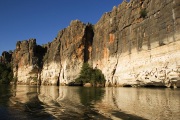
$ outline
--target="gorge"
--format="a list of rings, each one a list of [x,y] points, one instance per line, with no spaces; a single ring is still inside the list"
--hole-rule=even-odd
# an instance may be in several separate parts
[[[31,39],[17,42],[15,50],[11,53],[5,52],[0,58],[0,62],[5,64],[10,62],[12,65],[13,76],[16,84],[34,85],[38,84],[45,85],[66,85],[76,79],[80,72],[83,63],[87,62],[94,68],[100,69],[104,75],[106,80],[106,86],[155,86],[180,87],[180,11],[180,0],[132,0],[129,2],[124,1],[118,7],[114,6],[111,12],[106,12],[95,25],[88,23],[86,24],[78,20],[73,20],[68,27],[60,31],[57,36],[53,41],[41,46],[36,44],[36,39]]]

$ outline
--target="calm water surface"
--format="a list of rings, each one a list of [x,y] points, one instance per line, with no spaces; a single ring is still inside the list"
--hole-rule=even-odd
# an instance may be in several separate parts
[[[33,86],[10,86],[0,85],[0,119],[5,120],[25,120],[23,119],[32,120],[41,120],[39,119],[48,120],[55,120],[53,119],[67,120],[71,119],[76,120],[109,120],[117,120],[121,119],[126,120],[146,120],[144,119],[153,120],[180,120],[180,89],[150,88],[112,88],[114,87],[106,88],[95,88],[73,87],[67,87],[43,86],[39,87]]]

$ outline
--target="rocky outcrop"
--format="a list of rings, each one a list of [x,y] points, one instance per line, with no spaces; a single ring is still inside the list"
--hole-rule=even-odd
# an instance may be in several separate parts
[[[0,56],[0,63],[5,63],[3,64],[10,63],[11,62],[12,56],[12,52],[10,52],[4,51],[2,54],[2,56]]]
[[[17,42],[15,51],[14,51],[12,56],[13,60],[12,59],[13,64],[13,68],[14,78],[18,79],[17,80],[17,84],[39,84],[38,82],[40,73],[41,71],[42,64],[42,60],[43,56],[46,51],[46,48],[41,47],[36,44],[36,40],[34,39],[29,39],[31,40],[26,40]]]
[[[36,40],[32,39],[27,41],[18,42],[12,57],[13,61],[13,69],[14,75],[18,80],[18,84],[37,84],[37,82],[47,85],[62,85],[70,83],[79,75],[81,67],[84,62],[87,62],[95,68],[101,69],[106,78],[106,86],[169,86],[180,86],[180,29],[180,4],[179,0],[132,0],[129,2],[124,1],[118,6],[113,7],[112,11],[104,14],[98,22],[94,26],[90,24],[85,24],[77,20],[72,21],[68,27],[60,31],[54,40],[43,47],[36,45]]]
[[[179,68],[180,64],[179,59],[180,61],[180,28],[179,20],[180,15],[179,10],[179,0],[170,0],[166,1],[156,0],[133,0],[130,2],[124,2],[117,7],[113,8],[112,12],[105,13],[100,20],[95,26],[93,44],[93,66],[98,68],[102,70],[106,77],[107,81],[107,86],[111,85],[122,86],[130,85],[135,86],[139,86],[153,85],[157,86],[172,85],[171,83],[176,82],[176,85],[180,86],[177,82],[180,81],[180,70]],[[144,16],[142,18],[141,11],[143,11]]]
[[[48,50],[45,56],[45,59],[41,75],[42,84],[51,85],[56,85],[60,83],[61,85],[66,84],[73,81],[76,77],[77,78],[79,73],[81,69],[82,64],[90,59],[91,59],[92,49],[91,45],[92,47],[93,34],[92,25],[83,23],[78,20],[76,20],[71,22],[70,26],[59,32],[57,36],[53,42],[49,44]]]

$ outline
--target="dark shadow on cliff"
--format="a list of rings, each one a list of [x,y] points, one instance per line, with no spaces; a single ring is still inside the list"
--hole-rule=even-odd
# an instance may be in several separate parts
[[[85,34],[86,33],[83,37],[85,41],[84,42],[85,46],[84,53],[84,62],[87,62],[89,60],[91,53],[90,52],[92,51],[88,50],[92,47],[94,34],[93,27],[91,24],[88,24],[85,30]]]
[[[121,111],[122,112],[118,111],[113,111],[112,114],[113,115],[121,119],[126,120],[148,120],[142,117],[130,114],[126,113]]]
[[[38,65],[40,68],[41,70],[43,66],[43,58],[47,52],[47,46],[43,46],[37,45],[35,48],[35,56],[37,57],[37,61],[36,61]]]

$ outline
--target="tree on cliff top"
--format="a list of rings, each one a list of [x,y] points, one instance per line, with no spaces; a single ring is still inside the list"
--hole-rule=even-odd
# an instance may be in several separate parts
[[[105,78],[101,70],[97,69],[92,69],[94,68],[90,67],[88,63],[84,63],[81,69],[79,77],[76,79],[75,78],[75,82],[79,83],[83,82],[84,83],[90,83],[94,86],[96,86],[98,84],[104,85],[105,81]]]

